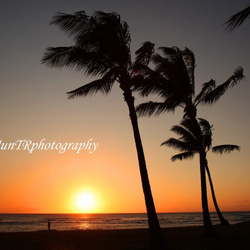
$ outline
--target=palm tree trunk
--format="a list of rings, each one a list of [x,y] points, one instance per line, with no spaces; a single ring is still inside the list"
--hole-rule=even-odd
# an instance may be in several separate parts
[[[211,222],[208,205],[207,195],[206,180],[206,174],[205,170],[206,162],[206,155],[202,150],[200,153],[200,168],[201,186],[201,192],[202,202],[203,216],[204,230],[206,235],[209,236],[213,236],[217,235],[215,230]]]
[[[214,189],[213,185],[212,180],[208,166],[207,161],[206,162],[206,167],[205,165],[206,170],[209,180],[211,191],[212,196],[214,205],[218,216],[222,225],[229,225],[229,223],[223,216],[219,208],[216,198]]]
[[[201,129],[198,122],[196,118],[196,109],[193,105],[189,105],[191,106],[191,113],[188,113],[188,115],[191,120],[194,127],[194,130],[195,136],[197,140],[200,144],[199,146],[200,166],[201,189],[202,210],[203,214],[203,221],[205,234],[208,236],[216,236],[217,234],[212,224],[209,212],[207,196],[206,177],[205,167],[206,165],[206,153],[204,149],[202,134]]]
[[[146,205],[148,220],[150,236],[151,244],[152,249],[167,249],[165,245],[164,239],[161,230],[160,226],[156,212],[152,194],[148,176],[145,158],[142,144],[138,125],[137,116],[134,105],[134,98],[130,90],[124,92],[124,99],[127,104],[129,109],[129,113],[133,130],[137,153],[141,178],[144,195]]]

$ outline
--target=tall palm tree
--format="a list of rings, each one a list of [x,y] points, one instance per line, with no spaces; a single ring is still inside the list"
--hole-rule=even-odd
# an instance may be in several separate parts
[[[143,96],[147,96],[150,94],[156,94],[164,101],[158,102],[149,102],[138,105],[136,110],[140,116],[146,116],[159,115],[169,111],[173,111],[178,107],[182,107],[184,111],[184,117],[188,117],[191,120],[195,135],[199,143],[200,153],[200,162],[201,188],[202,206],[203,212],[204,230],[207,235],[214,235],[215,231],[212,225],[209,213],[207,198],[205,169],[206,167],[206,156],[204,153],[204,147],[202,138],[202,134],[197,117],[197,107],[199,104],[210,105],[218,101],[223,94],[231,87],[235,86],[240,80],[244,79],[243,70],[240,66],[236,69],[232,76],[228,78],[225,82],[217,86],[215,81],[211,80],[203,84],[202,88],[199,94],[195,94],[195,57],[192,51],[187,48],[181,50],[176,47],[162,47],[158,49],[162,52],[162,55],[158,53],[152,56],[152,61],[156,68],[153,70],[146,65],[140,66],[139,70],[143,77],[142,77],[134,83],[134,90],[139,92]]]
[[[184,118],[182,121],[180,126],[174,126],[171,130],[180,136],[180,139],[171,138],[161,144],[161,145],[165,145],[182,151],[182,153],[175,155],[170,159],[173,161],[178,160],[189,159],[193,158],[195,154],[199,153],[199,144],[194,134],[192,124],[189,118]],[[205,157],[207,153],[210,149],[215,153],[229,153],[235,150],[240,150],[240,147],[237,145],[233,145],[229,144],[212,147],[212,127],[207,120],[199,118],[199,124],[201,128],[203,138],[204,150]],[[212,197],[215,208],[218,216],[220,220],[221,224],[228,225],[229,223],[224,217],[221,212],[218,205],[215,193],[211,176],[208,166],[208,162],[206,157],[206,164],[205,168],[208,175]]]
[[[136,53],[136,59],[134,64],[131,59],[130,43],[131,41],[129,28],[126,22],[122,21],[120,17],[117,13],[106,13],[101,11],[97,11],[91,16],[87,16],[83,10],[72,14],[59,13],[52,18],[51,24],[55,24],[71,38],[73,39],[75,45],[68,47],[48,47],[42,59],[42,62],[52,67],[56,67],[61,68],[66,67],[81,71],[86,75],[98,76],[100,78],[67,93],[69,98],[82,97],[100,92],[107,94],[111,91],[112,87],[116,81],[123,92],[124,100],[128,106],[137,152],[142,184],[145,200],[148,218],[149,228],[153,249],[162,249],[164,245],[160,227],[155,208],[148,176],[141,138],[134,103],[135,98],[132,94],[132,83],[131,79],[134,78],[135,72],[134,66],[142,64],[146,65],[153,51],[153,44],[146,42]]]
[[[232,31],[236,28],[237,28],[249,17],[250,13],[250,5],[244,9],[233,15],[225,22],[226,28],[227,30]]]

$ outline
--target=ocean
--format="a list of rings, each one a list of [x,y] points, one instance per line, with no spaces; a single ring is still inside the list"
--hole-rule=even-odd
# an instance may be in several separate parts
[[[48,230],[48,221],[50,221],[50,230],[104,230],[109,229],[113,230],[118,229],[125,229],[146,228],[148,227],[146,214],[0,214],[0,232],[22,232],[33,231]],[[176,227],[195,226],[203,224],[202,217],[202,213],[159,213],[158,217],[162,228],[167,227]],[[250,212],[224,212],[223,214],[230,224],[234,224],[246,221],[250,221]],[[211,212],[212,224],[220,224],[216,214],[216,213]]]

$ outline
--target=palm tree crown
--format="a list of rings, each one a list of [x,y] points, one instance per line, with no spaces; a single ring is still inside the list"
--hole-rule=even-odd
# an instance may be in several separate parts
[[[158,115],[166,112],[175,110],[175,108],[179,106],[184,108],[184,116],[191,116],[196,117],[196,109],[199,104],[210,105],[218,101],[223,94],[231,87],[235,86],[238,82],[244,78],[242,67],[238,67],[230,77],[223,83],[217,86],[215,81],[213,79],[203,84],[200,93],[195,94],[195,78],[194,74],[195,66],[195,58],[193,52],[187,48],[181,50],[176,47],[170,48],[164,47],[159,49],[161,50],[163,55],[157,54],[153,55],[152,60],[155,65],[155,70],[152,70],[145,66],[141,67],[141,71],[144,75],[144,85],[140,82],[133,88],[143,96],[146,96],[150,94],[156,94],[165,101],[161,102],[150,102],[141,104],[137,106],[137,111],[140,116],[144,116]]]
[[[60,27],[68,36],[74,40],[75,45],[67,47],[49,47],[43,57],[41,62],[53,67],[68,67],[77,70],[82,71],[87,75],[101,76],[101,78],[68,93],[70,98],[89,95],[93,94],[100,91],[106,94],[110,92],[115,81],[120,82],[120,87],[124,90],[130,89],[130,75],[133,69],[133,64],[131,60],[130,45],[131,41],[129,28],[126,22],[121,21],[120,16],[116,13],[107,13],[99,11],[95,12],[91,17],[87,16],[83,10],[72,14],[68,14],[60,13],[53,18],[51,23]],[[147,45],[152,43],[146,42],[137,53],[138,55],[135,64],[147,62],[151,52],[147,50],[148,54],[139,52]]]
[[[199,145],[198,138],[196,138],[193,125],[189,118],[184,118],[179,125],[173,126],[171,130],[180,136],[179,139],[171,138],[163,142],[161,145],[165,145],[172,148],[176,149],[182,152],[182,153],[175,155],[170,159],[173,161],[178,160],[189,159],[193,158],[195,154],[199,153]],[[238,145],[226,144],[212,147],[212,127],[208,121],[202,118],[198,118],[199,122],[199,126],[201,127],[203,141],[204,149],[206,153],[210,150],[214,153],[218,153],[222,154],[225,153],[229,153],[235,150],[240,150],[240,147]]]
[[[249,6],[235,14],[230,17],[225,23],[226,27],[227,30],[232,31],[237,28],[249,17],[250,13],[250,4]]]
[[[88,17],[84,11],[73,13],[72,15],[60,13],[52,19],[51,24],[55,24],[61,28],[66,34],[74,40],[75,46],[65,47],[48,48],[42,60],[42,62],[52,67],[67,67],[82,71],[87,75],[91,75],[102,76],[101,80],[95,81],[91,84],[85,86],[69,93],[69,97],[72,98],[77,96],[93,94],[100,91],[107,94],[111,89],[114,81],[118,79],[119,73],[121,74],[122,68],[127,69],[132,65],[129,47],[130,45],[130,37],[128,25],[124,22],[120,22],[120,17],[115,13],[96,12],[92,17]]]

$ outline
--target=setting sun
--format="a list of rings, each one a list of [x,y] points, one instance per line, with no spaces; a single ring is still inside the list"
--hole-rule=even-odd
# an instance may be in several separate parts
[[[93,192],[87,191],[83,192],[82,192],[76,195],[75,201],[75,205],[76,209],[80,212],[94,212],[95,209],[97,205],[96,197]]]

